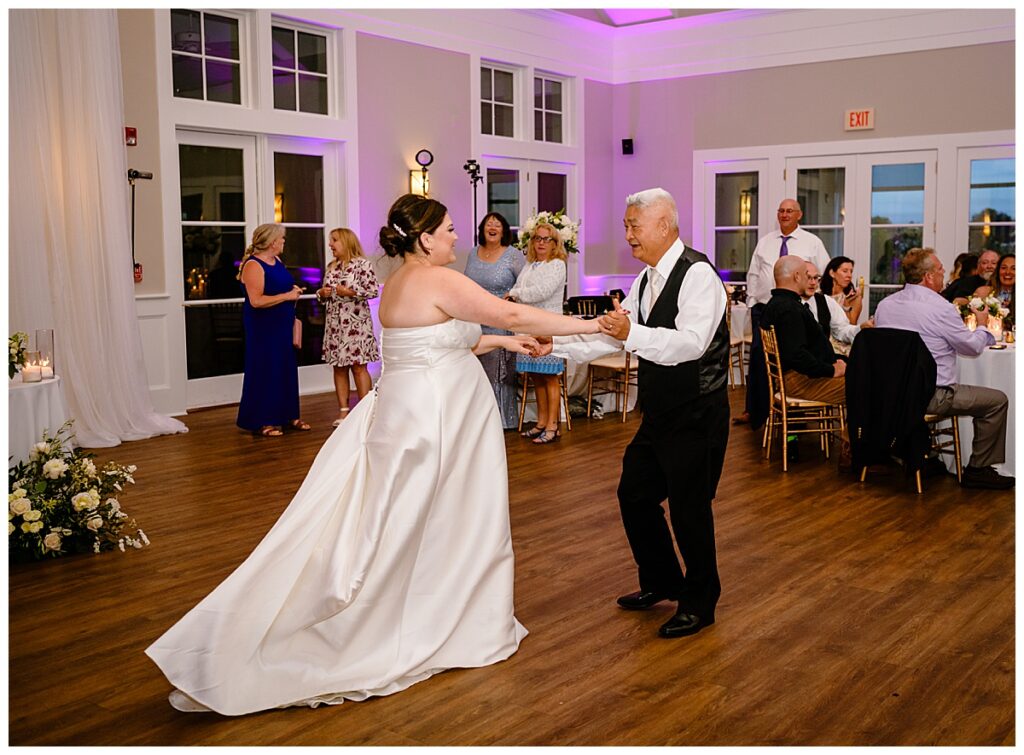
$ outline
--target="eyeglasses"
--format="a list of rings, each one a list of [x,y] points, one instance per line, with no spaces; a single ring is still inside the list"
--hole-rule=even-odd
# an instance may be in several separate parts
[[[817,281],[821,279],[821,275],[808,275],[808,279],[811,281]]]
[[[551,237],[546,237],[534,236],[533,239],[536,243],[555,243],[555,239]]]
[[[784,209],[781,208],[777,210],[777,214],[794,214],[800,211],[796,209],[788,209],[790,208]]]

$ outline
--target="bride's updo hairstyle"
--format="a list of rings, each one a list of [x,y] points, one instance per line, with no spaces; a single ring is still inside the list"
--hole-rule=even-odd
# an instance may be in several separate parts
[[[448,211],[446,207],[438,201],[407,193],[396,200],[389,211],[386,226],[382,227],[379,234],[379,244],[389,257],[403,257],[407,254],[415,254],[417,250],[416,242],[422,233],[431,234],[441,225]]]

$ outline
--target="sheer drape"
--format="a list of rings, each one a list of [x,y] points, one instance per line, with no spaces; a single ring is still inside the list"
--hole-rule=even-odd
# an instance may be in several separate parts
[[[135,309],[129,239],[127,164],[122,138],[123,110],[116,10],[10,10],[9,14],[10,108],[9,179],[10,201],[10,329],[30,332],[39,328],[54,328],[58,364],[79,443],[90,447],[104,447],[160,434],[188,431],[181,422],[155,413],[149,394]]]

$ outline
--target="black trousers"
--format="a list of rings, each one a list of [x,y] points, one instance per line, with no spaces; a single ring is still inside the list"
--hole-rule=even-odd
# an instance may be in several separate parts
[[[717,566],[712,505],[724,460],[729,430],[729,406],[727,392],[723,389],[702,397],[667,415],[644,415],[639,429],[625,451],[618,495],[623,524],[638,569],[640,590],[666,594],[678,600],[680,609],[712,619],[721,590]],[[685,567],[685,577],[673,544],[673,534]],[[671,533],[662,504],[667,498]]]
[[[755,304],[749,311],[752,327],[752,341],[750,347],[746,392],[745,409],[750,417],[750,426],[754,431],[764,424],[769,414],[769,388],[765,364],[760,322],[764,308],[764,304]]]

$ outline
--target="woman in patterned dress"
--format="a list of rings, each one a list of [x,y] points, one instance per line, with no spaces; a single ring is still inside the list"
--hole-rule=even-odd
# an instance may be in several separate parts
[[[336,228],[329,233],[329,245],[334,259],[328,266],[322,287],[317,292],[318,298],[326,304],[327,311],[323,343],[323,360],[333,366],[333,375],[339,406],[339,418],[332,423],[337,426],[349,413],[349,374],[351,370],[360,401],[370,390],[373,383],[365,365],[381,358],[373,331],[373,325],[368,300],[379,296],[379,284],[370,262],[365,256],[357,236],[348,228]]]
[[[478,247],[470,255],[465,268],[465,275],[490,293],[503,299],[515,282],[525,263],[522,253],[511,245],[512,231],[507,221],[499,212],[489,212],[482,220],[478,229]],[[516,353],[500,349],[478,356],[495,394],[504,430],[517,427],[518,415],[516,402],[515,365]],[[484,335],[512,335],[509,331],[482,326]]]

